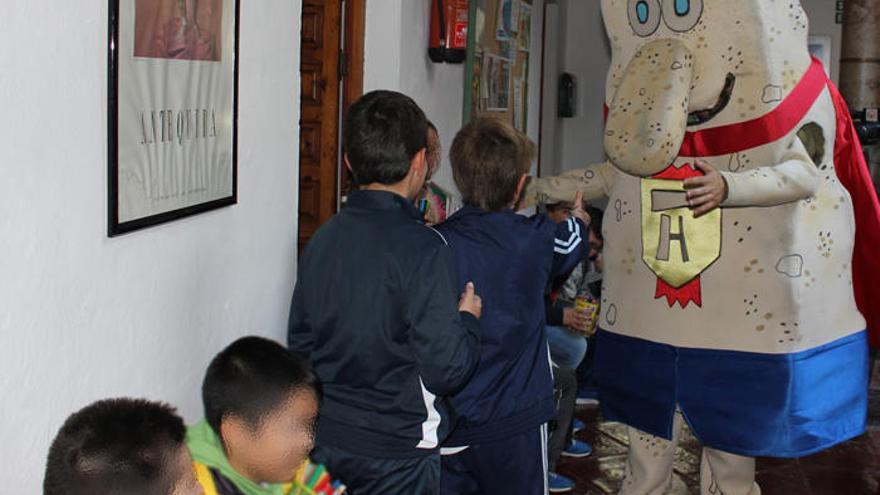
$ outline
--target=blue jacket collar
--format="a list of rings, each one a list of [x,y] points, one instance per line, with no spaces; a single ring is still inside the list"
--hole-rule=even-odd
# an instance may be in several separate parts
[[[405,214],[419,220],[422,220],[422,215],[409,200],[395,193],[385,191],[357,190],[349,194],[346,206],[348,207],[372,210],[400,211]]]

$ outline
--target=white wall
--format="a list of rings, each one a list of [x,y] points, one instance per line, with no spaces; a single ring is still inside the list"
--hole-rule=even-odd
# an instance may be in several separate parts
[[[0,475],[3,493],[39,494],[49,440],[69,413],[96,399],[112,396],[142,396],[172,402],[192,421],[201,415],[199,387],[204,369],[211,356],[237,336],[253,333],[283,339],[295,270],[297,191],[300,2],[281,0],[243,1],[241,7],[239,205],[114,239],[106,238],[106,100],[107,2],[51,2],[44,0],[5,3],[0,56],[0,94],[4,103],[0,119],[0,168],[0,391]]]
[[[598,1],[562,0],[560,4],[560,14],[564,24],[562,36],[560,73],[567,72],[576,76],[577,86],[575,115],[571,118],[558,118],[557,131],[560,135],[561,147],[555,173],[581,167],[604,160],[603,137],[604,126],[605,76],[610,64],[610,50],[605,32]]]
[[[842,24],[836,24],[836,1],[832,0],[801,0],[802,5],[807,14],[809,21],[809,31],[811,35],[827,35],[831,36],[831,70],[833,82],[837,83],[839,76],[840,57],[842,40]]]
[[[427,54],[430,0],[372,0],[367,2],[365,52],[364,91],[387,89],[399,91],[412,97],[421,107],[438,128],[443,148],[443,162],[433,181],[450,190],[456,191],[448,158],[448,151],[455,134],[462,126],[465,64],[437,64],[430,61]],[[528,134],[536,141],[538,136],[538,119],[540,100],[540,38],[533,35],[532,40],[533,45],[530,74]],[[533,33],[540,32],[543,0],[533,0]]]
[[[543,106],[541,110],[541,127],[540,146],[541,176],[549,176],[561,173],[562,135],[561,128],[562,120],[558,115],[558,79],[562,73],[561,66],[564,56],[563,50],[564,46],[565,22],[561,17],[561,9],[559,4],[555,2],[546,3],[544,14],[543,65],[542,82]]]
[[[402,25],[400,43],[400,75],[397,90],[412,97],[422,108],[438,129],[443,147],[443,161],[439,170],[433,180],[442,186],[451,190],[456,190],[448,160],[448,153],[453,137],[462,124],[465,64],[439,64],[431,62],[427,54],[429,23],[430,1],[403,0],[403,6],[401,18]],[[373,27],[368,27],[368,40]]]
[[[401,57],[403,29],[402,16],[404,7],[414,2],[410,0],[366,0],[364,71],[364,79],[363,86],[364,92],[377,89],[398,89],[400,84]]]

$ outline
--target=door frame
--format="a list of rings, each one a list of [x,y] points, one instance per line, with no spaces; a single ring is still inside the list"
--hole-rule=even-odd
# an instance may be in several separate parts
[[[366,6],[367,0],[344,0],[343,21],[343,51],[346,55],[347,64],[343,79],[343,96],[342,115],[344,115],[350,105],[360,97],[363,93]]]
[[[342,138],[341,134],[345,116],[349,107],[359,98],[363,95],[365,38],[366,8],[367,0],[344,0],[343,10],[342,49],[344,56],[344,69],[342,77],[342,93],[339,122],[338,156],[337,185],[337,193],[336,197],[337,209],[341,208],[344,195],[350,190],[350,175],[345,168],[343,157]]]

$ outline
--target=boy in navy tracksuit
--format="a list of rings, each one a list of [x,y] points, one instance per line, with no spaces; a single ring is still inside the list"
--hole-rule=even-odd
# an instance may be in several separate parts
[[[481,321],[481,347],[479,364],[469,383],[452,398],[453,407],[459,415],[457,426],[444,444],[441,481],[443,493],[451,495],[487,494],[534,495],[547,492],[546,423],[557,415],[553,383],[544,326],[544,290],[551,279],[571,270],[587,255],[586,226],[579,218],[589,221],[581,208],[573,212],[574,218],[558,225],[543,215],[528,218],[515,214],[512,208],[520,194],[535,154],[535,144],[508,124],[489,118],[477,118],[463,128],[455,137],[450,154],[455,180],[466,206],[437,228],[450,245],[457,262],[459,281],[472,281],[480,288],[483,299],[489,302],[483,310]]]
[[[350,194],[345,208],[319,229],[302,255],[289,321],[288,342],[293,353],[309,361],[324,388],[313,459],[325,466],[356,495],[384,495],[395,494],[434,495],[440,492],[440,444],[448,434],[454,416],[446,398],[466,384],[479,359],[480,301],[472,284],[457,284],[453,256],[440,234],[424,225],[412,202],[422,188],[426,177],[427,121],[421,109],[409,98],[397,92],[375,91],[362,96],[347,112],[344,133],[344,158],[359,189]]]

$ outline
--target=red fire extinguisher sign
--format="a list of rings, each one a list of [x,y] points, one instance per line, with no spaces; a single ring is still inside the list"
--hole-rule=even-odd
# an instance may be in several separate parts
[[[430,37],[428,50],[430,59],[435,62],[460,63],[466,59],[469,6],[469,0],[432,0]]]

